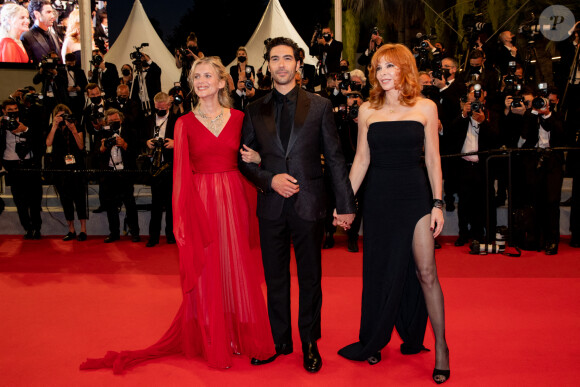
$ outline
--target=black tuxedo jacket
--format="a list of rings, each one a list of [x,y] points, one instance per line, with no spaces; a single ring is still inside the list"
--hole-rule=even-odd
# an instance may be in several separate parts
[[[343,46],[342,42],[333,39],[331,43],[327,44],[321,45],[316,42],[310,47],[310,55],[318,56],[320,61],[322,61],[324,53],[327,53],[325,63],[329,73],[340,73],[340,62]]]
[[[41,61],[42,57],[52,51],[42,34],[40,27],[35,25],[21,35],[21,40],[29,57],[34,63],[38,63]],[[56,52],[60,56],[62,49],[62,45],[56,33],[52,32],[49,32],[55,42]]]
[[[308,64],[304,64],[302,68],[300,68],[301,74],[302,78],[306,78],[308,79],[308,83],[306,87],[308,91],[314,91],[315,84],[317,80],[315,66]]]
[[[469,123],[470,117],[463,118],[460,114],[446,130],[444,127],[444,137],[446,138],[450,153],[452,154],[461,153],[467,134],[469,127]],[[488,118],[479,125],[478,146],[478,151],[484,151],[492,149],[496,143],[498,135],[496,122],[494,119],[490,119],[488,114]],[[480,155],[479,158],[481,162],[485,157]]]
[[[539,140],[539,132],[540,126],[550,134],[549,144],[551,148],[566,146],[566,139],[564,130],[562,117],[556,112],[552,112],[550,117],[546,119],[540,116],[531,113],[531,108],[524,113],[521,136],[525,141],[522,146],[522,148],[534,148]],[[554,154],[560,162],[564,162],[564,156],[562,151],[555,151]]]
[[[278,135],[275,120],[275,104],[272,92],[248,106],[245,113],[242,131],[242,142],[260,153],[262,161],[260,165],[243,162],[239,154],[238,163],[240,171],[257,186],[259,191],[257,213],[258,217],[273,220],[281,216],[285,200],[293,200],[294,208],[300,218],[309,221],[314,221],[325,217],[326,213],[324,181],[320,155],[324,155],[327,168],[331,171],[333,187],[336,198],[337,213],[355,213],[354,197],[341,148],[330,102],[320,96],[298,89],[295,116],[286,152]],[[287,173],[296,179],[300,187],[300,191],[290,199],[285,199],[271,188],[272,177],[281,173]]]
[[[104,92],[106,98],[114,98],[116,95],[116,90],[118,85],[120,84],[118,71],[116,65],[112,63],[105,62],[105,66],[106,70],[102,75],[101,80],[101,88]],[[98,80],[99,78],[99,70],[95,67],[92,72],[92,76],[89,82],[99,84]]]
[[[142,140],[145,148],[147,148],[146,141],[153,138],[155,133],[156,115],[152,114],[146,118],[145,126]],[[174,127],[177,120],[179,116],[169,113],[166,125],[165,138],[174,139]],[[163,148],[163,157],[166,162],[172,163],[174,153],[173,149]]]
[[[234,90],[236,90],[239,77],[238,69],[238,65],[237,64],[235,65],[230,67],[230,74],[232,78],[234,86]],[[254,67],[250,65],[246,65],[246,73],[248,68],[249,69],[251,70],[251,73],[254,78],[254,80],[256,80],[256,76]]]
[[[147,70],[147,74],[145,78],[145,82],[147,89],[148,96],[152,107],[154,103],[154,97],[157,93],[161,91],[161,68],[153,61]],[[139,97],[139,93],[140,87],[138,77],[141,76],[136,74],[133,83],[133,91],[132,89],[131,99],[138,101],[140,101]]]
[[[136,169],[136,159],[140,143],[134,130],[129,126],[122,125],[119,136],[123,138],[127,144],[127,151],[120,147],[124,169]],[[98,155],[100,165],[102,169],[108,169],[111,153],[109,149],[102,153],[100,151],[101,139],[110,137],[111,133],[105,130],[101,130],[97,133],[95,143],[97,144],[95,147],[95,151]]]

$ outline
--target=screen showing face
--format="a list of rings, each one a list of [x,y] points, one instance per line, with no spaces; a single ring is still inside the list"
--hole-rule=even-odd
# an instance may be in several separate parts
[[[18,64],[31,64],[43,66],[53,66],[57,64],[73,64],[80,67],[81,34],[79,0],[19,0],[14,2],[0,5],[0,63],[18,67]],[[105,52],[108,51],[108,19],[106,7],[106,1],[92,1],[93,45]]]

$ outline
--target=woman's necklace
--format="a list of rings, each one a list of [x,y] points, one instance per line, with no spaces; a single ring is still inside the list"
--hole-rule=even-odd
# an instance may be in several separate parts
[[[220,107],[220,113],[213,119],[202,112],[201,107],[198,107],[197,110],[198,115],[203,119],[205,125],[209,131],[217,137],[222,130],[223,118],[224,109]]]

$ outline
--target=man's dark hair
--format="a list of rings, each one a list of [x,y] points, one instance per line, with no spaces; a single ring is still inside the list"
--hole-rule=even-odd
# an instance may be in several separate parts
[[[548,95],[549,94],[553,94],[560,98],[560,92],[558,88],[559,87],[553,86],[549,86],[547,90]]]
[[[272,49],[277,46],[287,46],[292,48],[295,60],[297,61],[300,59],[299,54],[299,47],[294,41],[289,38],[281,37],[276,37],[269,42],[266,47],[266,51],[265,58],[268,62],[270,59],[270,53]]]
[[[85,91],[88,92],[90,90],[97,88],[99,88],[99,91],[100,89],[101,88],[97,85],[99,84],[93,83],[88,83],[85,88]]]
[[[29,14],[32,19],[32,20],[36,20],[35,18],[34,11],[42,12],[42,10],[45,5],[50,5],[52,8],[52,4],[50,0],[31,0],[28,6],[28,10]]]
[[[534,89],[529,86],[524,86],[521,91],[520,94],[523,95],[533,95],[534,93]]]
[[[485,58],[484,52],[481,50],[472,50],[469,56],[469,60],[474,59]]]
[[[75,61],[76,63],[76,57],[74,53],[67,53],[65,56],[65,61],[72,61],[70,62]]]
[[[15,105],[18,106],[18,104],[15,100],[9,99],[2,101],[2,109],[5,110],[6,110],[6,107],[9,106]]]

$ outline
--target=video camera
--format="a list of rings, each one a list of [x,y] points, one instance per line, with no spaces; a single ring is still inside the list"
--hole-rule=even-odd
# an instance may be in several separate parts
[[[549,101],[547,97],[548,96],[547,83],[539,83],[538,86],[538,95],[533,99],[531,104],[533,109],[537,110],[541,110],[547,106],[549,106]]]
[[[144,54],[140,51],[145,47],[149,47],[149,43],[142,43],[141,45],[137,47],[135,45],[135,51],[129,54],[131,61],[132,59],[132,63],[135,67],[138,72],[142,71],[143,67],[143,58]]]
[[[64,67],[60,62],[58,58],[53,58],[50,53],[43,56],[42,55],[41,61],[39,65],[40,68],[47,70],[52,70],[64,68]]]
[[[462,24],[465,32],[470,33],[479,32],[491,27],[491,24],[484,21],[484,16],[482,12],[477,14],[465,14],[462,19]]]

